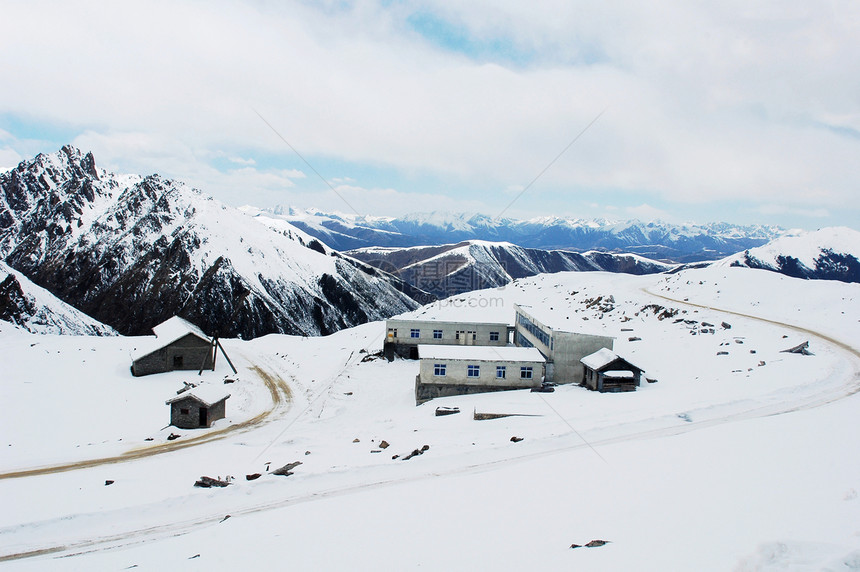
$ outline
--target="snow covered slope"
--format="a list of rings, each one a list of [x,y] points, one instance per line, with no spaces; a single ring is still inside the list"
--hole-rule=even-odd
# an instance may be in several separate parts
[[[329,249],[284,221],[260,221],[226,206],[181,183],[155,176],[116,175],[97,168],[93,156],[67,146],[57,153],[41,155],[0,176],[0,255],[9,265],[71,305],[126,334],[141,334],[173,315],[180,315],[214,335],[253,337],[269,333],[323,334],[413,308],[418,304],[409,294],[424,302],[432,299],[390,276]]]
[[[392,248],[374,247],[349,251],[346,254],[396,275],[417,288],[430,292],[442,298],[484,288],[502,286],[516,279],[540,274],[567,271],[606,271],[633,274],[647,274],[670,270],[672,266],[631,254],[615,254],[593,251],[582,253],[525,248],[509,243],[472,240],[457,244],[404,248]]]
[[[94,335],[99,336],[116,335],[116,330],[93,319],[58,299],[48,291],[34,284],[23,275],[0,262],[0,319],[20,327],[32,333],[75,335]]]
[[[290,222],[338,250],[349,250],[371,246],[402,247],[448,244],[468,240],[483,240],[495,242],[509,242],[523,247],[547,249],[560,249],[577,251],[600,250],[612,252],[631,252],[651,259],[678,262],[712,260],[766,243],[784,232],[780,228],[761,225],[745,226],[722,223],[676,225],[662,222],[614,221],[603,219],[582,219],[551,216],[522,220],[506,218],[491,218],[485,215],[447,212],[416,213],[400,217],[375,217],[338,213],[328,213],[315,209],[281,208],[272,209],[272,214]]]
[[[4,570],[268,570],[288,564],[294,570],[690,570],[703,571],[852,570],[860,560],[860,457],[855,453],[860,436],[860,354],[860,285],[829,281],[808,281],[741,267],[708,268],[669,275],[636,276],[598,272],[545,274],[423,306],[411,315],[448,319],[510,321],[515,302],[553,313],[569,330],[593,330],[617,337],[615,350],[642,367],[653,381],[628,394],[601,394],[565,385],[548,394],[514,391],[446,398],[414,406],[415,361],[377,358],[386,327],[377,321],[322,337],[271,335],[249,341],[223,340],[239,370],[225,417],[209,430],[166,429],[166,400],[187,379],[184,371],[144,380],[129,375],[127,354],[141,339],[35,336],[19,331],[0,333],[0,359],[5,365],[0,402],[13,404],[0,419],[0,557]],[[195,488],[201,475],[237,478],[226,488]],[[203,372],[203,383],[220,383],[228,370],[222,359],[215,372]],[[808,339],[812,356],[780,351]],[[298,461],[292,477],[274,475],[272,469]],[[482,422],[474,412],[521,414]],[[460,415],[434,416],[439,405],[460,407]],[[34,410],[53,423],[33,423]],[[122,422],[104,412],[123,411]]]
[[[860,232],[844,227],[834,227],[779,238],[763,246],[748,250],[715,263],[716,266],[740,266],[770,270],[798,278],[836,280],[847,282],[860,282]]]

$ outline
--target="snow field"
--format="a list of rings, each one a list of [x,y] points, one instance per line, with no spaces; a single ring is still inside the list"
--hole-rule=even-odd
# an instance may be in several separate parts
[[[286,563],[297,569],[403,570],[408,569],[767,570],[850,569],[860,549],[860,461],[856,455],[858,399],[858,357],[798,329],[656,298],[643,290],[813,328],[848,345],[857,345],[858,286],[812,283],[742,268],[646,277],[584,273],[537,276],[500,289],[471,293],[412,313],[445,320],[511,321],[515,302],[558,313],[570,326],[617,336],[616,350],[659,380],[628,394],[598,394],[567,385],[548,395],[519,391],[439,399],[414,407],[416,361],[360,360],[381,347],[384,325],[378,321],[322,338],[267,336],[250,342],[224,341],[231,358],[242,363],[241,379],[253,365],[289,383],[291,401],[257,427],[197,446],[127,462],[34,477],[0,480],[0,556],[65,544],[80,555],[58,559],[53,554],[6,562],[11,569],[194,569],[266,567]],[[30,364],[50,395],[63,368],[72,379],[89,379],[91,366],[71,358],[92,339],[64,337],[61,357]],[[93,454],[44,435],[31,441],[49,459],[84,459]],[[258,376],[247,377],[260,385],[239,410],[228,400],[228,423],[272,405]],[[6,360],[44,338],[3,330],[0,340]],[[1,390],[24,409],[36,399],[20,375]],[[105,367],[105,385],[143,382],[149,378],[120,378],[127,362],[119,357]],[[200,489],[190,486],[202,475],[237,478],[225,489]],[[3,435],[22,440],[31,423],[23,416],[3,427]],[[472,421],[471,411],[528,414],[489,421]],[[71,434],[94,434],[79,417],[62,417]],[[98,434],[116,439],[128,433],[120,423],[105,423]],[[289,478],[265,473],[290,461],[303,461]],[[118,338],[90,353],[109,356],[128,342]],[[809,338],[812,356],[779,353]],[[159,395],[158,420],[166,424],[167,408],[155,384],[140,390]],[[432,410],[441,405],[461,407],[458,415],[435,417]],[[83,383],[69,399],[88,402],[92,387]],[[594,539],[610,540],[603,548],[568,548]],[[650,303],[679,312],[660,321]],[[134,422],[142,435],[156,409]],[[425,444],[429,450],[407,461],[402,457]],[[97,387],[118,404],[121,393]],[[56,405],[57,415],[80,409]],[[243,480],[251,472],[263,473],[257,481]],[[227,369],[220,357],[217,377]]]

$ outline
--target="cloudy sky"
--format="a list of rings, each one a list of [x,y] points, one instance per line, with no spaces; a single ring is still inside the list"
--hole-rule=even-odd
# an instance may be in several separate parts
[[[5,1],[0,48],[0,169],[69,142],[95,154],[98,165],[116,172],[156,173],[183,180],[232,205],[292,205],[366,214],[395,214],[436,209],[521,217],[552,215],[775,224],[810,229],[834,225],[860,226],[860,5],[854,0],[756,0],[617,2],[474,0],[463,2],[378,0],[365,2],[51,2]]]

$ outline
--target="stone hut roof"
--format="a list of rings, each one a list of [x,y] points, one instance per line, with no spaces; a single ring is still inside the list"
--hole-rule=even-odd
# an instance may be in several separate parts
[[[173,397],[164,403],[169,404],[187,399],[192,399],[197,401],[207,407],[210,407],[217,403],[230,397],[231,394],[225,391],[224,388],[216,385],[208,385],[204,384],[181,393]]]

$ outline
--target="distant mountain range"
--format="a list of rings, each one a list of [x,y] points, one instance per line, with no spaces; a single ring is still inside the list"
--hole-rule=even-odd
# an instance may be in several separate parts
[[[322,212],[314,209],[279,207],[265,211],[270,215],[287,221],[335,249],[343,251],[376,246],[393,247],[436,246],[475,240],[495,242],[508,242],[521,247],[580,252],[594,251],[633,253],[644,257],[667,262],[689,262],[718,259],[751,248],[758,247],[786,233],[779,227],[762,225],[744,226],[722,223],[677,225],[659,222],[591,220],[564,218],[551,216],[526,220],[441,212],[413,214],[402,217],[375,217]]]
[[[406,248],[391,248],[377,247],[347,251],[348,255],[396,275],[413,286],[442,298],[478,289],[503,286],[516,279],[543,273],[554,273],[564,271],[603,271],[641,274],[663,272],[674,266],[629,254],[613,254],[593,251],[584,253],[526,248],[507,243],[479,241],[466,241],[456,244]]]
[[[249,338],[271,333],[319,335],[407,311],[435,299],[394,277],[333,250],[283,220],[266,217],[249,217],[185,185],[159,176],[117,175],[98,168],[93,156],[66,145],[57,153],[41,154],[0,175],[0,260],[70,305],[123,334],[148,334],[152,326],[174,315],[185,317],[211,335]]]

